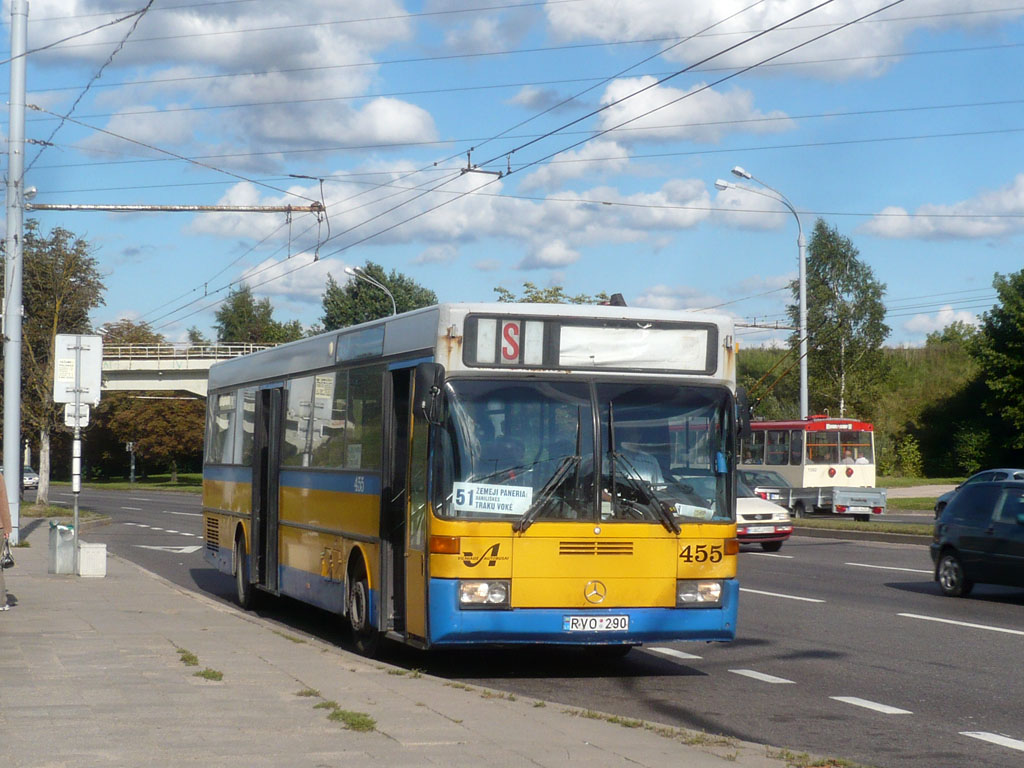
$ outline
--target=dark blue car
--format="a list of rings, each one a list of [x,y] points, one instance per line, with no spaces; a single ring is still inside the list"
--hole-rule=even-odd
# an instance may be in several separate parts
[[[963,596],[968,594],[976,582],[1024,587],[1024,481],[1003,482],[980,482],[963,486],[936,519],[932,544],[930,549],[935,568],[935,579],[946,596]]]

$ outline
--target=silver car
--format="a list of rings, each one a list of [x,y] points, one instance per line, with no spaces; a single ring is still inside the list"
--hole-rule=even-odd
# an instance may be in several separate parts
[[[965,486],[981,482],[997,482],[1007,480],[1024,480],[1024,469],[1016,468],[998,468],[981,471],[971,476],[954,489],[943,494],[938,497],[934,507],[935,517],[938,518],[947,505],[958,491]]]
[[[23,468],[23,488],[25,489],[38,488],[39,482],[39,475],[30,467],[27,466]]]

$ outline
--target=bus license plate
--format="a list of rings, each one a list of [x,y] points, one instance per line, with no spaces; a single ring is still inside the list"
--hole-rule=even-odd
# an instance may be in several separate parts
[[[605,615],[597,616],[565,615],[563,619],[563,630],[571,632],[606,632],[629,631],[629,615]]]
[[[751,526],[747,528],[748,534],[766,534],[775,532],[774,526]]]

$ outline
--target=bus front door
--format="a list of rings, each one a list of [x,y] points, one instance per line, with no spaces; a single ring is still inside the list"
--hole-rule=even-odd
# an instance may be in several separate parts
[[[423,416],[417,413],[413,418],[409,457],[406,559],[406,627],[408,634],[421,638],[426,638],[426,603],[427,597],[426,574],[426,551],[428,452],[428,436],[429,424]]]
[[[279,591],[278,576],[278,551],[279,477],[282,417],[285,395],[283,387],[270,387],[258,391],[257,395],[255,417],[253,466],[251,548],[255,567],[250,571],[253,582],[276,595]]]

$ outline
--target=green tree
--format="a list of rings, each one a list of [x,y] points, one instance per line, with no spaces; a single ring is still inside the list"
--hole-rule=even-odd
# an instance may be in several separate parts
[[[391,301],[383,291],[362,279],[353,278],[341,285],[329,274],[327,284],[322,299],[324,314],[321,322],[325,331],[334,330],[389,316],[392,312]],[[380,265],[368,261],[360,270],[386,287],[394,297],[396,310],[400,313],[434,305],[439,303],[435,292],[418,284],[411,278],[393,269],[388,275]]]
[[[273,308],[269,298],[255,300],[251,288],[244,284],[240,289],[230,291],[227,298],[215,313],[216,323],[217,341],[228,343],[276,344],[297,340],[305,336],[301,325],[296,319],[283,324],[273,318]]]
[[[539,303],[562,304],[597,304],[609,301],[609,297],[604,291],[593,296],[582,294],[571,296],[567,295],[562,286],[554,286],[546,288],[539,288],[533,283],[528,281],[523,283],[523,293],[518,297],[506,288],[499,286],[494,289],[498,296],[498,302],[505,303]]]
[[[53,403],[55,335],[63,333],[90,333],[90,311],[103,304],[103,286],[89,243],[58,226],[45,235],[40,232],[37,220],[28,219],[24,228],[23,252],[22,397],[22,428],[25,433],[38,435],[40,483],[37,494],[37,504],[48,504],[51,457],[51,436],[63,420],[63,406]]]
[[[210,344],[210,340],[202,333],[198,327],[194,326],[189,328],[187,334],[188,342],[192,345],[206,345]]]
[[[770,420],[785,419],[795,419],[799,417],[798,380],[794,372],[798,364],[796,356],[783,349],[751,347],[747,349],[741,349],[737,357],[737,378],[739,386],[745,388],[753,405],[754,417]]]
[[[993,282],[1000,302],[984,315],[972,351],[981,369],[988,393],[986,406],[990,414],[997,417],[1007,429],[1013,448],[1024,449],[1024,270],[1005,276],[996,273]]]
[[[808,376],[812,411],[820,412],[826,408],[844,417],[849,409],[866,418],[871,417],[878,383],[883,377],[884,359],[881,348],[890,331],[884,321],[885,311],[883,300],[885,285],[876,280],[872,269],[858,258],[859,252],[850,240],[818,218],[807,251],[807,278]],[[793,283],[794,303],[787,308],[794,325],[798,325],[798,282]],[[794,348],[799,346],[799,340],[795,334],[790,342]]]

